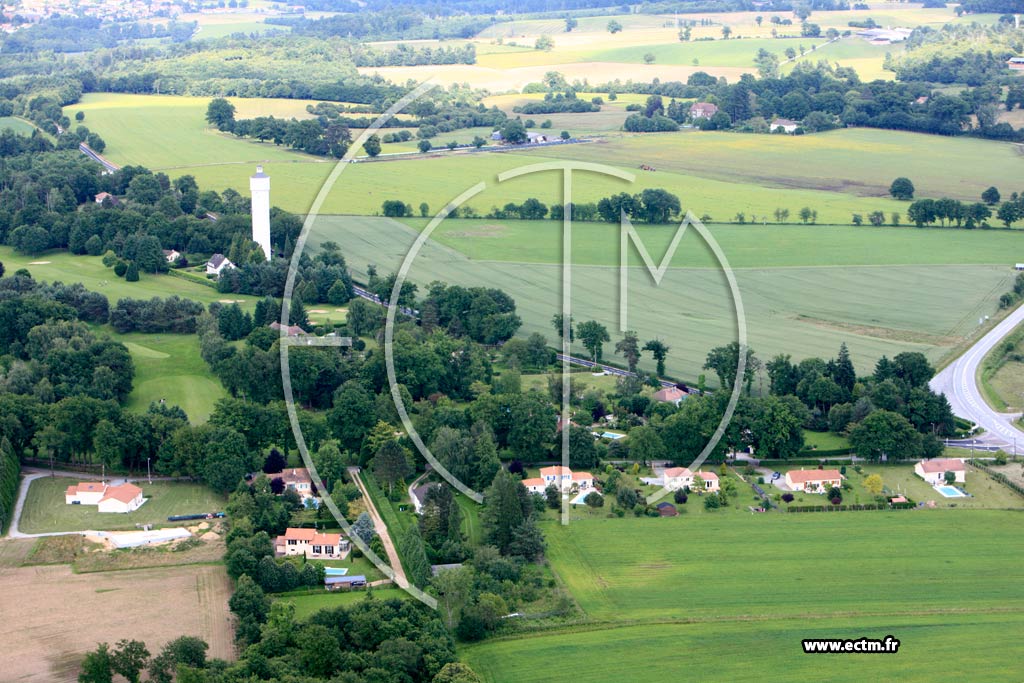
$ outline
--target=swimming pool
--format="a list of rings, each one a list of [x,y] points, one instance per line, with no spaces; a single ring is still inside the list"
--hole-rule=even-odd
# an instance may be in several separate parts
[[[345,576],[350,568],[345,568],[325,567],[325,576]]]
[[[966,497],[966,494],[957,488],[949,485],[938,485],[933,487],[946,498]]]

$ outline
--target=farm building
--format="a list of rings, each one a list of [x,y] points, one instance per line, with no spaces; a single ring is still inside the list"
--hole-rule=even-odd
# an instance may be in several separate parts
[[[276,546],[276,551],[278,555],[286,556],[291,555],[303,555],[308,559],[342,559],[346,557],[351,549],[351,543],[339,533],[321,533],[314,529],[293,528],[289,527],[283,535],[277,537]]]
[[[833,487],[840,487],[844,476],[836,469],[816,469],[814,470],[796,470],[788,471],[785,476],[785,483],[790,490],[811,493],[825,493]]]
[[[867,41],[873,45],[888,45],[905,41],[912,31],[910,29],[900,28],[893,29],[883,28],[874,28],[856,32],[858,36]]]
[[[653,398],[655,401],[672,403],[677,406],[685,399],[687,394],[681,389],[678,387],[666,387],[654,393]]]
[[[777,118],[770,123],[770,131],[775,132],[781,129],[787,133],[794,133],[800,124],[797,122],[789,119]]]
[[[694,120],[705,118],[709,119],[718,112],[718,108],[715,104],[704,102],[697,102],[690,106],[690,117]]]
[[[957,483],[965,483],[966,466],[961,459],[937,458],[938,459],[922,460],[915,464],[914,470],[916,474],[930,484],[936,485],[945,483],[945,472],[953,472]]]
[[[523,480],[523,485],[532,493],[543,494],[548,485],[552,484],[564,491],[568,491],[574,488],[581,492],[590,490],[594,488],[593,476],[588,472],[573,472],[570,468],[558,466],[540,468],[540,477]]]
[[[222,254],[214,254],[209,260],[206,265],[206,274],[219,276],[225,269],[231,269],[235,267],[233,263]]]
[[[65,504],[96,505],[99,512],[110,513],[124,513],[131,512],[139,508],[145,501],[141,488],[129,483],[125,483],[115,486],[110,486],[102,482],[82,482],[78,484],[67,487],[65,495]]]
[[[549,141],[547,134],[538,133],[531,131],[527,131],[527,141],[530,143],[544,143]]]
[[[717,492],[720,487],[718,475],[713,472],[707,472],[699,470],[695,473],[688,468],[684,467],[667,468],[662,475],[662,485],[671,490],[679,490],[688,487],[692,490],[695,489],[694,485],[695,477],[699,476],[704,482],[701,490],[709,492]]]
[[[288,468],[280,472],[267,474],[270,479],[280,479],[284,482],[285,488],[295,491],[302,499],[314,497],[312,481],[307,468]]]

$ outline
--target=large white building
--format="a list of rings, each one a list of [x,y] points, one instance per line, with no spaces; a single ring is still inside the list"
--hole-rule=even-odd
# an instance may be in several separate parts
[[[268,261],[272,258],[270,230],[270,177],[263,172],[263,166],[257,166],[256,172],[250,179],[252,227],[252,240],[261,246]]]

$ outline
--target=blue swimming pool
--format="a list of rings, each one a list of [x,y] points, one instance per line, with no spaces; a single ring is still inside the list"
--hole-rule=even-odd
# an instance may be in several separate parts
[[[945,497],[949,498],[966,497],[966,494],[957,488],[949,485],[940,485],[933,487]]]
[[[325,576],[345,576],[350,568],[345,568],[325,567]]]

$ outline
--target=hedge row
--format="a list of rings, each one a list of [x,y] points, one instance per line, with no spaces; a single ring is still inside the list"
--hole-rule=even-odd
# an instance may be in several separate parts
[[[4,437],[0,444],[0,533],[5,532],[11,519],[15,505],[20,476],[20,462],[9,441]]]
[[[194,283],[209,287],[216,290],[216,283],[212,280],[196,277],[172,268],[167,271],[168,275]]]
[[[848,455],[852,453],[852,449],[848,447],[844,448],[809,450],[803,450],[798,452],[797,457],[802,458],[826,457]]]
[[[996,481],[1006,486],[1020,495],[1024,496],[1024,488],[1001,473],[993,470],[987,466],[980,464],[976,460],[971,462],[975,467],[985,472]]]
[[[849,511],[872,510],[905,509],[912,509],[916,508],[916,504],[912,502],[902,503],[864,504],[816,505],[788,506],[784,509],[791,513],[814,512],[830,512]]]

